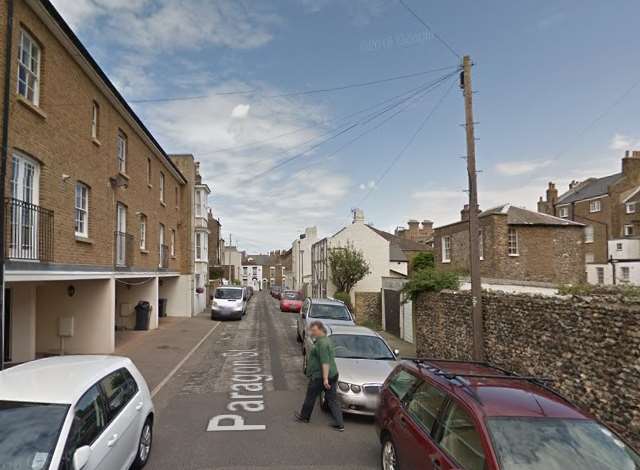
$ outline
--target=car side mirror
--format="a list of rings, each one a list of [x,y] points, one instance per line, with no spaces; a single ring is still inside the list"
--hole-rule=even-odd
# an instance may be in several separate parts
[[[395,356],[399,356],[400,354],[400,350],[398,349],[394,349],[393,352]]]
[[[92,452],[90,446],[84,446],[77,449],[76,450],[73,455],[73,470],[81,470],[85,468],[89,461]]]

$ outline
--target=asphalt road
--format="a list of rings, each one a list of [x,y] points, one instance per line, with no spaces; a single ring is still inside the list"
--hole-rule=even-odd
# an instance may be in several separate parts
[[[300,470],[309,468],[358,470],[378,468],[379,446],[371,419],[346,416],[346,431],[340,434],[329,427],[330,417],[316,407],[310,424],[300,424],[293,419],[293,413],[302,403],[306,382],[303,374],[300,347],[295,338],[295,314],[280,313],[276,302],[266,292],[254,296],[250,303],[247,315],[242,321],[223,322],[155,398],[157,415],[152,455],[147,468],[151,470],[266,469]]]

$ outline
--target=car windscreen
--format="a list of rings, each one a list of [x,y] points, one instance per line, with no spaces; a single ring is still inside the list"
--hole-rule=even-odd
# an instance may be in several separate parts
[[[533,418],[490,418],[488,422],[495,450],[499,457],[502,470],[640,470],[640,456],[605,427],[594,421],[589,420]]]
[[[285,299],[290,300],[301,300],[301,297],[299,293],[295,292],[285,292],[283,295]]]
[[[335,348],[335,358],[365,359],[378,360],[395,360],[394,356],[383,340],[374,336],[340,334],[336,334],[329,337],[333,343]]]
[[[231,300],[237,300],[242,298],[242,291],[241,289],[217,288],[214,296],[216,299]]]
[[[48,468],[51,459],[63,424],[69,407],[65,405],[0,401],[0,469],[23,470],[38,470]]]
[[[311,308],[310,317],[315,318],[321,319],[338,320],[351,321],[352,319],[347,308],[341,305],[325,304],[314,304]]]

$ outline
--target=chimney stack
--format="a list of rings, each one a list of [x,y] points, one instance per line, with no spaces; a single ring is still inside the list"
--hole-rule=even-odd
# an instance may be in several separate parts
[[[364,224],[365,220],[364,211],[361,209],[356,208],[352,210],[353,216],[353,224]]]
[[[623,175],[628,177],[634,180],[638,177],[640,177],[640,150],[627,150],[623,159],[622,160],[622,171]]]
[[[469,219],[469,205],[467,204],[466,203],[460,213],[461,217],[461,221],[468,221]]]

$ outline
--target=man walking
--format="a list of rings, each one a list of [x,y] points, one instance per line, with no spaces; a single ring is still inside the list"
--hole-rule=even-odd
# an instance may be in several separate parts
[[[333,345],[326,335],[326,328],[322,322],[315,321],[310,324],[309,333],[316,341],[308,356],[306,375],[310,378],[304,402],[300,413],[295,413],[296,419],[301,422],[308,423],[318,396],[324,391],[325,399],[335,422],[332,427],[339,431],[344,431],[344,426],[341,408],[338,402],[337,394],[338,372],[335,361],[335,354]]]

